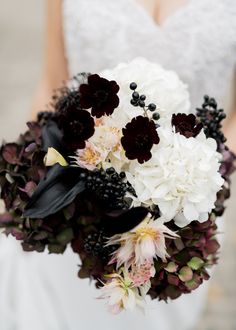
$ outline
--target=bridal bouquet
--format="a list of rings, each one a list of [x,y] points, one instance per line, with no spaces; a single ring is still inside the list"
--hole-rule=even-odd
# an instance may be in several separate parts
[[[197,288],[205,280],[209,278],[207,268],[216,263],[218,249],[216,217],[223,215],[225,201],[229,196],[230,176],[234,169],[235,156],[226,148],[224,136],[221,131],[221,122],[225,117],[223,110],[218,108],[215,100],[205,95],[203,104],[194,114],[190,112],[190,103],[187,88],[174,73],[143,59],[137,59],[132,62],[98,74],[80,74],[54,95],[52,105],[54,112],[43,112],[38,115],[37,121],[28,123],[28,130],[14,143],[4,143],[0,150],[0,170],[1,206],[0,225],[7,235],[11,234],[22,243],[23,250],[43,252],[46,247],[50,253],[63,253],[68,245],[80,256],[81,264],[78,277],[94,279],[100,291],[100,298],[106,298],[110,309],[113,313],[142,306],[146,295],[163,300],[174,299]]]

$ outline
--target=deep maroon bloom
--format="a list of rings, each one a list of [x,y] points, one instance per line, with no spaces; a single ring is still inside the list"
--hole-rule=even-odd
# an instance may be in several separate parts
[[[196,118],[195,115],[191,114],[187,115],[183,113],[184,114],[180,113],[176,114],[173,114],[172,119],[172,126],[175,126],[175,130],[182,135],[184,135],[186,138],[195,137],[198,135],[203,127],[202,123],[199,123]]]
[[[132,119],[132,121],[126,125],[126,126],[123,130],[123,136],[121,140],[122,145],[126,153],[126,157],[131,160],[137,159],[139,163],[143,163],[148,160],[152,157],[151,150],[154,144],[158,144],[160,140],[156,130],[155,122],[146,117],[139,116]]]
[[[99,118],[106,114],[106,115],[110,115],[113,113],[114,109],[118,107],[119,103],[119,98],[117,94],[119,90],[119,87],[115,81],[108,81],[107,79],[103,78],[96,74],[88,76],[88,84],[82,84],[79,89],[80,95],[80,103],[82,108],[87,109],[92,109],[92,115]]]
[[[95,125],[94,120],[88,111],[75,109],[68,111],[65,115],[60,117],[59,123],[59,127],[63,130],[63,138],[68,148],[73,150],[85,148],[86,143],[85,142],[94,134],[95,130]]]

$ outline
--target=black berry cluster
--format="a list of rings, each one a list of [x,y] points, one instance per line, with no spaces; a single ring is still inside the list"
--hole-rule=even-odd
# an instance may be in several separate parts
[[[107,262],[111,257],[112,253],[117,249],[117,246],[106,246],[107,240],[107,238],[104,231],[102,230],[98,230],[100,231],[90,233],[84,240],[84,249],[87,254],[90,254],[96,257],[98,257]]]
[[[152,119],[156,121],[160,119],[160,116],[158,112],[154,112],[158,109],[157,108],[156,104],[152,103],[151,103],[148,105],[147,106],[145,101],[146,99],[146,95],[142,94],[140,95],[137,91],[137,84],[134,82],[133,81],[130,85],[130,89],[133,91],[132,95],[131,104],[136,107],[138,106],[142,108],[145,112],[149,111],[153,113],[152,115]]]
[[[206,95],[205,97],[204,95],[204,103],[202,104],[202,108],[197,108],[197,116],[200,120],[204,127],[204,131],[207,137],[209,137],[214,138],[217,142],[218,144],[227,142],[226,141],[226,139],[224,135],[221,130],[222,130],[222,126],[221,122],[225,119],[226,115],[223,109],[218,109],[217,103],[215,99],[210,97]]]
[[[81,175],[86,181],[87,189],[93,192],[102,200],[107,204],[109,209],[127,209],[129,205],[128,206],[127,202],[125,198],[127,192],[134,193],[134,191],[130,184],[126,182],[126,176],[124,172],[118,174],[112,166],[105,171],[104,170],[86,173],[82,173]]]

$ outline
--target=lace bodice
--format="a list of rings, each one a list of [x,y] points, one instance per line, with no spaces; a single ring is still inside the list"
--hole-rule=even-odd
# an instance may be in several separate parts
[[[130,60],[138,56],[142,56],[152,61],[158,62],[168,69],[175,70],[183,81],[189,85],[193,107],[200,105],[204,94],[209,94],[215,97],[221,102],[228,92],[233,73],[236,60],[236,0],[189,0],[187,4],[173,14],[160,26],[156,23],[136,0],[64,0],[64,26],[66,50],[70,74],[73,75],[81,71],[97,72],[106,68],[111,68],[120,62]]]

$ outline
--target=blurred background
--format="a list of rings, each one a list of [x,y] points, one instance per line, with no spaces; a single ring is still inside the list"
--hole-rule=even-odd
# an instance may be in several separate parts
[[[28,120],[31,106],[31,101],[39,78],[42,58],[44,26],[44,1],[40,0],[23,0],[19,1],[7,0],[0,0],[0,113],[0,139],[10,141],[16,139],[18,134],[25,129],[25,122]],[[202,319],[196,330],[236,330],[236,285],[235,281],[236,267],[236,223],[235,219],[236,207],[236,176],[234,174],[231,199],[228,203],[228,209],[226,213],[226,218],[223,236],[224,243],[221,252],[219,265],[215,268],[215,272],[211,282],[207,306]],[[5,329],[0,327],[1,330]]]

